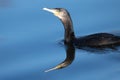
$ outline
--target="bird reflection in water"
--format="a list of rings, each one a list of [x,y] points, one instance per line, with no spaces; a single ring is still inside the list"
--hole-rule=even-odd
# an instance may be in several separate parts
[[[73,61],[75,57],[75,46],[74,48],[73,44],[69,43],[67,44],[65,44],[66,54],[66,59],[62,62],[53,68],[50,69],[45,71],[45,72],[49,72],[50,71],[64,68],[70,65]]]
[[[65,43],[66,56],[65,60],[56,66],[52,68],[45,71],[46,72],[47,72],[60,69],[64,68],[70,65],[73,61],[75,57],[75,46],[73,44],[69,43],[67,43],[66,45]],[[79,49],[84,50],[95,54],[99,54],[100,51],[100,54],[104,54],[108,52],[109,51],[116,51],[120,52],[117,48],[116,44],[115,46],[112,46],[111,48],[111,46],[107,48],[101,48],[103,47],[99,48],[101,47],[97,48],[99,47],[95,48],[86,47],[82,47]]]

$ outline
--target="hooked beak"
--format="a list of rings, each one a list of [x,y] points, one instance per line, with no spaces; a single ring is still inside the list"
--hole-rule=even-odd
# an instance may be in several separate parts
[[[55,9],[43,8],[43,10],[53,13],[55,16],[59,16],[59,12],[56,10]]]
[[[56,12],[52,9],[47,8],[43,8],[43,10],[53,13],[54,13]]]

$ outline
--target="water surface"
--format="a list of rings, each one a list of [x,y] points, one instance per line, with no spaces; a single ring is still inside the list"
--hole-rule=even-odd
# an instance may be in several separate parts
[[[119,53],[120,48],[118,47],[118,51],[111,50],[100,52],[91,52],[84,50],[79,49],[81,50],[76,49],[75,58],[75,59],[71,65],[63,69],[50,72],[46,73],[44,71],[50,68],[55,66],[64,60],[66,55],[65,49],[66,48],[62,45],[58,43],[63,39],[64,29],[63,31],[63,26],[59,20],[51,14],[42,10],[42,8],[47,7],[49,8],[58,7],[66,8],[70,13],[73,21],[74,27],[75,32],[76,36],[82,36],[94,33],[103,32],[109,32],[114,33],[119,35],[120,27],[120,1],[116,0],[91,0],[69,1],[58,1],[36,0],[19,0],[21,1],[15,0],[6,0],[6,2],[9,1],[6,7],[6,3],[2,4],[5,5],[0,7],[0,80],[89,80],[87,79],[94,80],[119,80],[120,78],[120,51]]]

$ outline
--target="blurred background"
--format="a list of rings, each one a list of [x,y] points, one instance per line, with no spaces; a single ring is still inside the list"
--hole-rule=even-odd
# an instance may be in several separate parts
[[[63,44],[62,47],[59,43],[63,38],[64,33],[64,29],[63,26],[59,20],[51,14],[41,9],[45,7],[52,8],[60,7],[65,8],[70,12],[73,22],[76,36],[84,36],[90,34],[102,32],[106,32],[118,34],[120,31],[120,1],[118,0],[81,0],[77,1],[73,0],[60,1],[40,0],[0,0],[0,80],[89,80],[120,80],[120,75],[119,77],[120,71],[120,47],[118,47],[118,51],[112,51],[110,50],[106,52],[91,52],[83,50],[80,50],[76,49],[75,58],[75,59],[71,65],[63,69],[53,71],[46,73],[44,71],[50,68],[55,66],[61,62],[65,59],[66,54]]]

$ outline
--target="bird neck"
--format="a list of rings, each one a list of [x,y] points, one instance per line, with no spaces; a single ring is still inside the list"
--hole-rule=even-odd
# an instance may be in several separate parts
[[[65,41],[63,42],[68,43],[72,43],[75,37],[74,31],[73,28],[73,24],[71,19],[69,15],[68,17],[67,17],[63,19],[61,19],[62,22],[64,26],[65,32],[64,37]]]

